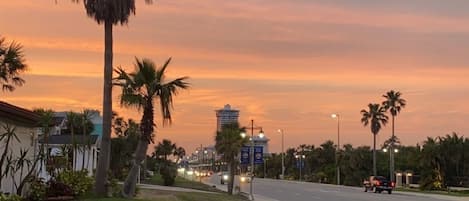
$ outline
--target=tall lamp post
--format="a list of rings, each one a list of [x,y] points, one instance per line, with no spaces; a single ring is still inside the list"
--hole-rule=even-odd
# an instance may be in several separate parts
[[[295,157],[298,161],[299,159],[299,181],[301,181],[302,175],[302,169],[305,157],[305,155],[303,154],[299,154],[301,155],[295,155]]]
[[[250,163],[251,167],[250,174],[251,172],[250,178],[251,176],[250,187],[250,200],[254,200],[253,193],[253,189],[254,171],[254,129],[260,129],[259,135],[259,138],[263,138],[264,137],[264,133],[263,132],[262,127],[254,127],[254,120],[251,120],[251,124],[250,128],[251,130],[250,149],[250,159],[251,157]],[[241,134],[243,138],[245,135],[245,133],[243,137],[243,132],[242,134]]]
[[[335,119],[337,119],[337,146],[336,161],[337,181],[337,185],[340,185],[340,169],[339,160],[338,156],[340,152],[340,118],[339,114],[332,114],[331,117]]]
[[[282,143],[281,147],[282,149],[281,157],[282,161],[282,168],[281,175],[281,179],[284,179],[285,166],[284,163],[284,130],[282,129],[278,129],[278,131],[281,135]]]

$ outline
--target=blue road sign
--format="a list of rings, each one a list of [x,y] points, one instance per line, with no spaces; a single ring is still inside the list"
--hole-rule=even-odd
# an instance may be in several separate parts
[[[249,164],[250,162],[250,153],[249,155],[250,151],[250,147],[248,146],[244,146],[241,148],[241,152],[240,163],[243,164]]]
[[[264,160],[263,162],[263,147],[261,146],[255,146],[254,149],[254,164],[263,164]]]
[[[305,161],[303,160],[297,160],[296,163],[296,168],[300,168],[300,161],[301,163],[301,168],[304,168],[305,164]]]

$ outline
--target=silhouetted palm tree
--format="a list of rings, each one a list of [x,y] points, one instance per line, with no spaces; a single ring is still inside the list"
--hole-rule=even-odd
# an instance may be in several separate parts
[[[15,86],[22,86],[26,81],[19,77],[19,73],[25,71],[27,67],[25,61],[22,49],[22,45],[14,41],[8,44],[3,37],[0,36],[0,82],[3,91],[13,91],[15,88]]]
[[[165,77],[166,69],[171,60],[169,58],[161,68],[157,69],[154,63],[148,59],[136,60],[135,67],[135,71],[131,73],[125,72],[122,68],[118,68],[115,72],[119,75],[115,79],[117,86],[121,87],[122,91],[120,100],[123,106],[132,107],[139,109],[143,109],[143,114],[140,126],[142,133],[135,152],[135,157],[132,168],[129,173],[123,187],[123,195],[126,197],[131,197],[134,195],[138,169],[141,163],[145,158],[148,145],[153,142],[154,130],[154,102],[157,97],[160,104],[161,113],[163,117],[163,125],[171,122],[171,111],[173,104],[173,96],[177,95],[178,91],[182,89],[186,89],[190,86],[186,81],[189,77],[181,77],[171,81],[167,82]]]
[[[173,144],[170,140],[166,139],[163,139],[161,143],[160,141],[155,147],[155,151],[154,152],[156,157],[158,157],[162,156],[166,162],[168,160],[168,156],[173,154],[176,149],[176,144]]]
[[[179,161],[179,160],[183,158],[186,154],[186,152],[184,148],[182,147],[177,147],[174,151],[173,155],[177,157],[176,161],[176,165]]]
[[[389,91],[385,94],[383,96],[386,100],[382,103],[387,112],[387,110],[389,110],[392,116],[392,134],[391,139],[395,139],[395,118],[406,105],[406,100],[405,100],[401,98],[401,94],[399,91],[395,92],[396,91],[392,90],[390,91]],[[393,182],[394,180],[394,144],[395,143],[391,142],[390,147],[390,178]]]
[[[237,165],[237,157],[241,150],[241,147],[248,142],[247,138],[243,138],[240,134],[244,131],[237,123],[233,123],[224,126],[220,132],[217,132],[215,139],[216,144],[215,145],[216,151],[223,156],[223,160],[227,162],[229,167],[229,171],[228,192],[230,195],[233,194],[233,187],[234,175]]]
[[[368,111],[364,109],[360,111],[362,115],[361,122],[362,122],[364,126],[366,126],[370,124],[371,131],[373,134],[373,175],[377,176],[376,163],[376,136],[379,132],[383,125],[384,126],[385,126],[388,120],[388,116],[386,116],[384,107],[380,106],[380,104],[370,104],[372,103],[368,104]]]
[[[130,15],[135,14],[135,0],[82,0],[88,16],[94,19],[99,24],[104,24],[105,39],[104,64],[104,78],[103,101],[103,134],[101,139],[100,152],[100,160],[98,161],[98,165],[96,173],[95,188],[96,193],[100,196],[106,196],[107,190],[106,186],[107,178],[107,172],[109,168],[110,156],[110,146],[112,115],[112,84],[113,62],[113,25],[121,24],[122,25],[127,24]],[[145,0],[146,3],[151,3],[151,0]],[[71,0],[75,2],[79,2],[79,0]]]

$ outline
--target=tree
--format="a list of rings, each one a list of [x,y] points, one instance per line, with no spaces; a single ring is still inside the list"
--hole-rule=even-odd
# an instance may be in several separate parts
[[[362,115],[361,122],[362,122],[364,126],[370,125],[370,128],[373,135],[373,175],[377,176],[376,161],[376,136],[379,132],[381,130],[382,126],[385,126],[388,120],[388,116],[386,116],[385,112],[385,108],[381,106],[378,104],[374,104],[370,103],[369,105],[368,103],[368,111],[364,109],[360,111]]]
[[[395,139],[395,118],[406,105],[406,100],[405,100],[400,96],[402,95],[399,91],[395,92],[396,91],[392,90],[383,95],[385,99],[382,104],[386,110],[387,111],[389,110],[391,114],[392,118],[392,134],[391,139]],[[392,140],[389,147],[390,149],[389,153],[390,155],[390,180],[394,182],[394,143]]]
[[[76,144],[75,135],[76,126],[80,124],[80,119],[79,114],[71,111],[66,113],[67,122],[66,120],[67,127],[70,131],[72,143],[72,155],[73,153],[72,160],[72,170],[77,170],[75,169],[77,157],[77,148]]]
[[[138,123],[131,119],[125,119],[116,115],[114,118],[113,125],[114,133],[118,136],[111,139],[112,146],[111,149],[111,160],[110,171],[112,175],[112,178],[115,178],[119,180],[124,180],[132,166],[131,161],[133,157],[133,153],[137,146],[139,139],[140,135],[140,127]]]
[[[111,145],[110,141],[111,137],[112,107],[112,84],[113,62],[113,30],[112,32],[113,25],[121,24],[122,25],[127,24],[131,14],[135,15],[135,0],[83,0],[87,15],[95,20],[99,24],[104,23],[105,40],[104,63],[104,73],[103,106],[103,134],[101,139],[100,158],[98,165],[96,174],[95,189],[96,193],[100,196],[106,196],[107,192],[106,184],[107,180],[107,170],[109,169]],[[151,0],[145,0],[146,3],[151,3]],[[79,2],[79,0],[71,0],[75,2]]]
[[[40,148],[38,157],[39,156],[40,156],[44,157],[44,161],[48,162],[49,161],[49,157],[50,155],[48,147],[50,130],[54,123],[54,111],[50,109],[38,108],[34,109],[33,108],[33,112],[39,115],[39,126],[41,127],[41,131],[43,135],[43,139],[42,137],[43,142]],[[39,169],[39,172],[42,172],[43,168],[43,164],[41,161]]]
[[[12,140],[16,140],[19,144],[21,142],[20,141],[16,134],[16,127],[13,127],[9,124],[4,124],[6,125],[2,125],[2,126],[5,131],[4,133],[0,134],[0,142],[4,142],[1,144],[4,144],[3,149],[3,153],[1,154],[0,163],[0,186],[1,188],[2,178],[8,174],[4,174],[4,172],[9,172],[2,169],[5,165],[6,170],[9,166],[5,164],[10,164],[12,163],[8,163],[8,155],[10,152],[10,146],[11,146],[13,142]]]
[[[166,161],[168,160],[168,156],[173,155],[173,154],[176,149],[176,144],[173,144],[170,140],[166,139],[163,139],[161,143],[160,141],[154,148],[154,156],[158,157],[156,158],[162,157]]]
[[[94,130],[94,125],[91,121],[91,120],[94,116],[96,113],[92,112],[94,111],[89,109],[84,109],[82,114],[81,115],[82,123],[81,121],[81,126],[83,131],[82,136],[82,154],[83,152],[82,159],[82,168],[80,169],[84,170],[85,168],[85,153],[87,153],[88,157],[88,163],[86,166],[88,169],[89,165],[89,161],[91,150],[91,138],[90,133]],[[88,129],[90,124],[93,128],[92,130]]]
[[[190,86],[186,81],[189,77],[180,77],[166,83],[165,72],[172,58],[168,59],[162,67],[157,69],[154,63],[148,59],[144,59],[140,60],[136,57],[135,71],[131,73],[127,73],[120,67],[115,70],[118,75],[115,79],[115,84],[123,90],[120,98],[122,106],[129,107],[134,107],[143,112],[140,128],[142,132],[136,150],[132,168],[124,184],[123,191],[123,196],[130,197],[134,195],[138,169],[141,163],[145,158],[148,145],[153,142],[154,130],[155,123],[154,120],[154,102],[157,97],[160,104],[161,113],[163,117],[163,126],[171,122],[171,110],[173,107],[173,97],[178,94],[179,90],[186,89]]]
[[[15,86],[22,86],[26,81],[20,77],[19,78],[19,74],[27,69],[25,62],[22,45],[14,41],[10,43],[6,42],[4,37],[0,37],[0,82],[3,91],[11,91],[15,90]]]
[[[248,142],[247,138],[243,138],[240,134],[245,130],[241,128],[238,123],[228,124],[223,126],[221,131],[216,133],[215,140],[215,148],[217,152],[222,155],[224,161],[228,162],[229,172],[228,192],[231,196],[233,193],[234,176],[237,164],[237,157],[241,150],[242,146]]]
[[[186,152],[184,148],[182,147],[177,147],[174,151],[173,155],[177,157],[176,162],[176,164],[180,162],[178,161],[183,158],[186,154]]]

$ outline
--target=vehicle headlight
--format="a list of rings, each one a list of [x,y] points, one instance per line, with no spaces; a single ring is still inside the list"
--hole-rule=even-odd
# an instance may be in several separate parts
[[[245,182],[246,180],[246,178],[244,177],[242,177],[240,178],[241,182]]]
[[[223,179],[226,180],[230,179],[229,178],[228,175],[223,175]]]

